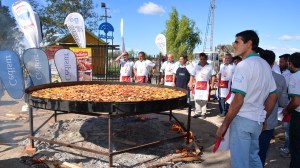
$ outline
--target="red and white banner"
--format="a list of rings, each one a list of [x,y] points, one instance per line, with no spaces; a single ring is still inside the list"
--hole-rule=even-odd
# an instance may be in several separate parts
[[[16,1],[12,6],[12,11],[19,26],[21,30],[24,34],[26,39],[28,42],[30,47],[33,48],[38,48],[40,42],[38,33],[40,28],[40,25],[39,28],[36,21],[36,17],[33,11],[31,5],[24,1]]]
[[[63,82],[67,82],[76,81],[78,80],[77,71],[77,65],[75,53],[68,49],[59,49],[55,54],[54,59],[57,70],[62,81]]]
[[[86,48],[86,44],[85,29],[84,20],[81,14],[74,12],[75,13],[70,13],[66,18],[64,24],[67,25],[68,28],[72,36],[79,47],[80,48]]]

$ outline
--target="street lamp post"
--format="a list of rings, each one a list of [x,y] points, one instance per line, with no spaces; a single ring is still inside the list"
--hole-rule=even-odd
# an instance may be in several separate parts
[[[108,40],[107,33],[108,33],[106,30],[105,35],[106,48],[105,63],[105,79],[107,82],[108,67]],[[100,17],[105,18],[105,22],[107,23],[107,18],[111,18],[111,16],[108,16],[107,13],[107,9],[110,9],[108,8],[107,8],[105,3],[103,2],[101,2],[101,8],[104,8],[105,12],[105,14]]]

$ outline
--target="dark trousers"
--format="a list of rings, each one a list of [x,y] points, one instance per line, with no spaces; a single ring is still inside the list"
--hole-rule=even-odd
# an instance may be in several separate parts
[[[267,154],[269,147],[270,142],[272,138],[274,131],[274,129],[270,129],[272,130],[265,130],[260,134],[259,139],[259,152],[258,154],[261,160],[263,167],[264,167],[265,162]]]
[[[300,166],[300,112],[298,112],[294,110],[295,111],[292,111],[291,119],[290,123],[289,138],[289,148],[291,156],[290,168],[299,168]]]
[[[229,108],[229,104],[225,102],[225,98],[221,97],[219,97],[219,104],[220,114],[226,115]]]

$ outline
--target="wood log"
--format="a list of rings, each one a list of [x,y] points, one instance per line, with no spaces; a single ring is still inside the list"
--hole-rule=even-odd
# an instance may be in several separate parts
[[[60,166],[64,167],[63,166],[66,168],[83,168],[81,166],[77,166],[77,165],[66,162],[62,162],[64,163]]]
[[[197,161],[201,161],[201,157],[199,156],[192,156],[194,157],[189,157],[179,158],[175,158],[170,161],[174,163],[181,162],[188,162]]]

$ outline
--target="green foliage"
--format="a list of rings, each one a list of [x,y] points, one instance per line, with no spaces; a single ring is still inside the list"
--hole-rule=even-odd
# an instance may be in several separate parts
[[[64,24],[64,21],[68,14],[73,13],[71,12],[76,12],[80,13],[83,17],[85,21],[85,25],[87,30],[91,31],[97,28],[96,24],[99,20],[98,16],[93,9],[97,6],[94,5],[92,0],[67,0],[69,1],[61,0],[46,0],[46,5],[44,6],[34,0],[28,0],[34,9],[38,13],[39,13],[44,35],[44,41],[48,42],[52,42],[56,41],[59,37],[58,35],[65,35],[69,33],[67,28]]]
[[[200,34],[200,30],[195,26],[195,22],[184,15],[182,15],[180,19],[179,17],[176,8],[173,8],[173,9],[169,16],[169,20],[167,20],[165,33],[167,44],[167,52],[169,53],[173,53],[175,57],[175,59],[178,59],[180,55],[185,54],[189,55],[187,56],[192,56],[193,52],[193,51],[197,45],[201,43]]]
[[[18,30],[15,20],[9,13],[9,8],[6,6],[0,6],[0,21],[1,25],[0,34],[0,50],[7,50],[7,49],[16,51],[18,54],[21,48],[22,49],[25,47],[21,44],[20,44],[23,38],[23,34]]]

